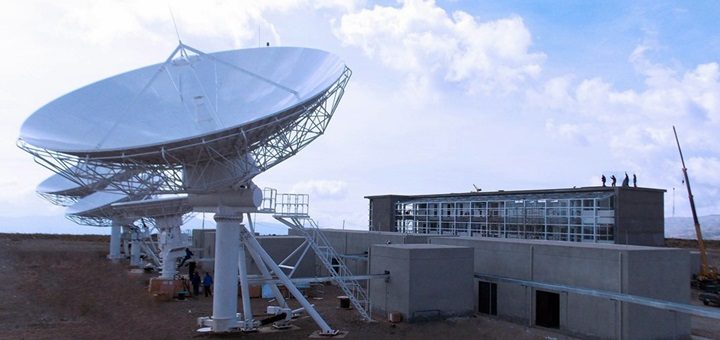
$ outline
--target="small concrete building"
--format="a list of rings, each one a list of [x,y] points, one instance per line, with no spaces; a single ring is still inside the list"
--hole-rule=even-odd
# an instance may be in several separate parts
[[[473,248],[426,244],[392,244],[373,246],[371,251],[370,274],[390,273],[388,280],[370,280],[369,294],[374,311],[386,315],[390,312],[400,312],[404,319],[410,322],[429,319],[468,315],[473,313]]]
[[[474,273],[479,274],[595,290],[622,293],[687,304],[690,298],[690,256],[688,250],[637,246],[483,238],[459,237],[430,239],[432,244],[474,247]],[[475,307],[478,312],[494,315],[521,323],[559,329],[567,333],[580,335],[584,337],[627,339],[654,339],[690,337],[690,317],[684,314],[601,298],[562,291],[543,290],[512,283],[498,283],[476,280],[475,289]]]
[[[484,192],[419,195],[388,195],[366,196],[369,201],[369,219],[370,231],[395,231],[404,233],[534,239],[562,241],[664,246],[664,189],[619,187],[591,187],[560,189]]]

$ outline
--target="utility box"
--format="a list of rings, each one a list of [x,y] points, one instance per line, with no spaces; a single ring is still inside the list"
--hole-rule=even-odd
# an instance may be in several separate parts
[[[389,271],[389,278],[385,280],[378,279],[370,280],[369,294],[375,311],[386,315],[390,312],[401,313],[403,319],[409,322],[473,314],[474,306],[473,249],[468,247],[450,246],[426,244],[393,244],[389,245],[373,245],[370,256],[370,274],[382,274]]]
[[[176,292],[183,290],[184,288],[181,280],[168,279],[156,278],[151,278],[149,282],[148,289],[149,293],[153,295],[157,300],[162,301],[170,301],[175,296]]]

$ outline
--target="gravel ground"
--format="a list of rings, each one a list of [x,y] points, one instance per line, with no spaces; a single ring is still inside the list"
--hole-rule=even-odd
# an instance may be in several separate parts
[[[103,236],[0,234],[0,274],[3,282],[0,297],[0,339],[176,339],[199,338],[306,339],[318,328],[309,317],[303,316],[294,321],[295,329],[281,332],[238,334],[219,336],[208,336],[196,333],[196,317],[211,315],[212,298],[196,297],[182,301],[158,302],[147,292],[147,282],[155,274],[131,274],[126,263],[113,264],[106,259],[108,238]],[[317,291],[319,299],[312,299],[319,312],[332,327],[349,332],[345,339],[573,339],[567,336],[544,329],[524,326],[494,318],[478,316],[420,323],[407,323],[391,324],[383,320],[369,323],[361,321],[353,310],[341,310],[335,297],[341,295],[335,286],[325,285]],[[706,336],[715,334],[717,323],[693,320],[693,333]],[[253,299],[253,308],[257,319],[262,319],[267,302],[261,299]]]

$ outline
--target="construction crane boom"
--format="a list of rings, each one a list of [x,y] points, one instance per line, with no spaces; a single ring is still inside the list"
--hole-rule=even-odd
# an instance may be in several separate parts
[[[705,246],[701,228],[697,214],[694,199],[692,192],[687,170],[677,134],[675,126],[673,126],[673,130],[681,159],[684,179],[687,189],[689,201],[693,218],[694,225],[700,253],[701,267],[699,278],[701,281],[706,280],[717,280],[717,271],[708,265],[707,252]]]

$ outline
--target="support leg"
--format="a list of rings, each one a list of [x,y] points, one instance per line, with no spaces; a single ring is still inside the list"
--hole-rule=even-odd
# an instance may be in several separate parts
[[[263,278],[268,279],[272,279],[272,276],[268,268],[259,256],[253,251],[251,251],[251,248],[246,246],[245,248],[248,249],[248,252],[253,259]],[[288,305],[285,299],[276,284],[269,284],[271,290],[277,301],[279,306],[283,308],[288,308]],[[250,213],[248,213],[247,216],[249,225],[252,226],[254,225]],[[245,243],[244,237],[242,240],[243,244]]]
[[[305,298],[269,255],[264,250],[259,243],[254,237],[254,235],[250,234],[244,226],[240,228],[240,232],[246,244],[252,251],[256,252],[270,269],[277,275],[279,279],[296,299],[321,329],[322,334],[330,335],[337,334],[338,331],[331,329],[329,325],[324,320],[309,302]]]
[[[239,248],[238,265],[240,273],[240,283],[243,307],[243,322],[242,331],[254,331],[257,329],[254,325],[253,314],[251,306],[249,288],[247,274],[247,268],[244,243],[241,242]]]

